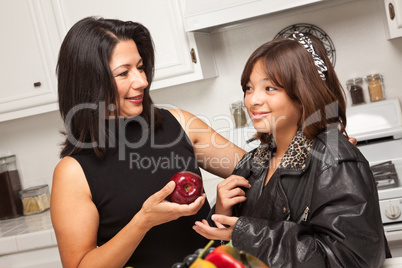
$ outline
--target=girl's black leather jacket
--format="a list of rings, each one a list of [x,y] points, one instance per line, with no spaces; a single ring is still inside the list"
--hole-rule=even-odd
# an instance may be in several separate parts
[[[238,249],[254,255],[261,259],[271,268],[280,267],[380,267],[387,256],[391,258],[380,215],[378,194],[371,170],[367,161],[357,148],[335,129],[320,134],[313,142],[305,139],[302,133],[298,132],[291,143],[280,165],[265,187],[264,185],[270,153],[274,150],[269,146],[261,146],[245,155],[235,169],[234,174],[241,175],[248,179],[252,187],[246,191],[247,201],[233,208],[235,216],[240,216],[232,232],[232,244]]]

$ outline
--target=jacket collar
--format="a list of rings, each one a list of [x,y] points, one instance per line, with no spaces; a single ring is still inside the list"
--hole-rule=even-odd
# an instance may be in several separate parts
[[[293,170],[302,171],[306,168],[307,164],[307,160],[310,154],[310,150],[312,146],[313,141],[306,138],[301,130],[298,130],[296,134],[293,138],[278,167],[278,169],[285,170]],[[272,134],[270,134],[270,138],[268,143],[260,145],[256,150],[254,156],[254,166],[258,167],[268,166],[271,157],[275,154],[276,150],[276,146]]]

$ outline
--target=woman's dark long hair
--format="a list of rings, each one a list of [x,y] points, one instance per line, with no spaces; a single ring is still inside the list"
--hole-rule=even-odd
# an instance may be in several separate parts
[[[315,47],[317,47],[316,52],[323,59],[327,66],[326,81],[322,80],[318,73],[311,54],[296,40],[292,40],[287,38],[278,38],[262,45],[254,51],[248,60],[244,68],[241,78],[241,86],[245,92],[254,65],[261,59],[266,68],[267,77],[277,86],[283,88],[292,101],[302,107],[302,112],[298,127],[303,129],[305,136],[310,139],[314,139],[318,134],[325,130],[328,125],[332,124],[336,124],[341,133],[347,137],[346,130],[346,105],[343,89],[331,64],[325,53],[325,49],[321,45],[318,40],[312,40]],[[265,144],[268,140],[268,135],[263,133],[257,133],[257,137]]]
[[[110,110],[118,115],[120,111],[116,83],[109,66],[112,53],[116,45],[121,41],[134,40],[137,46],[139,53],[142,58],[148,83],[148,87],[144,90],[143,99],[143,111],[141,116],[151,128],[157,126],[161,120],[158,111],[153,105],[149,92],[154,73],[154,45],[148,29],[139,23],[99,18],[89,17],[78,21],[68,32],[61,46],[56,70],[58,79],[58,93],[60,114],[65,123],[66,129],[66,139],[60,156],[72,155],[79,152],[83,149],[92,149],[99,158],[105,157],[107,146],[102,146],[102,139],[109,141],[108,131],[100,126],[105,122],[106,113]]]

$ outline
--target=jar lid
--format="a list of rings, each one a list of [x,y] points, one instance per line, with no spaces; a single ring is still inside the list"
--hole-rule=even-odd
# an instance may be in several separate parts
[[[243,103],[243,101],[237,101],[231,104],[232,109],[240,108],[244,106]]]
[[[357,77],[357,78],[350,79],[346,81],[346,84],[347,86],[357,84],[361,84],[363,83],[363,79],[361,77]]]
[[[380,80],[384,77],[381,76],[383,75],[378,73],[376,74],[375,74],[368,75],[364,78],[368,81],[376,80]]]
[[[20,191],[20,194],[21,198],[35,196],[50,192],[49,191],[49,188],[47,184],[43,184],[45,185],[34,186]]]
[[[0,165],[3,164],[8,164],[12,162],[15,162],[16,160],[16,156],[14,155],[10,155],[6,156],[0,157]]]
[[[10,155],[8,156],[0,157],[0,173],[17,170],[16,165],[16,156],[14,155]]]

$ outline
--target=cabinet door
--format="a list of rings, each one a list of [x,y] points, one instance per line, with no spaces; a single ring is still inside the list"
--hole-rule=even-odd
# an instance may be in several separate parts
[[[43,111],[48,110],[50,105],[54,111],[54,106],[57,99],[55,70],[58,47],[60,43],[60,39],[55,24],[52,7],[49,0],[13,0],[11,1],[0,1],[0,31],[2,34],[2,41],[0,47],[0,78],[1,82],[0,91],[0,121],[7,119],[3,114],[10,114],[20,112],[23,110],[37,109],[38,106],[44,106]]]
[[[98,16],[106,18],[113,18],[123,20],[129,20],[141,23],[149,29],[153,38],[155,44],[156,64],[154,81],[152,85],[152,89],[160,88],[197,80],[213,76],[217,76],[209,41],[209,36],[200,34],[201,35],[187,34],[184,29],[181,7],[179,0],[160,0],[144,1],[122,0],[57,0],[61,16],[65,20],[61,23],[66,25],[66,31],[75,23],[81,19],[88,16]],[[192,51],[195,58],[192,57]],[[200,64],[204,64],[203,68]]]
[[[39,248],[25,251],[21,251],[16,253],[1,255],[0,258],[0,267],[3,268],[63,268],[57,246],[49,246],[51,247]]]
[[[219,1],[213,0],[206,0],[202,1],[196,0],[187,0],[187,5],[185,13],[185,26],[187,31],[191,31],[204,30],[209,28],[256,17],[307,5],[315,4],[328,0],[248,0],[223,0]]]
[[[391,39],[395,38],[402,37],[402,0],[384,0],[385,11],[384,15],[386,28],[387,39]]]
[[[99,16],[141,22],[150,30],[155,43],[156,61],[156,68],[154,80],[151,90],[199,80],[216,76],[217,73],[209,35],[204,33],[186,33],[183,26],[182,7],[184,0],[154,0],[150,1],[116,0],[15,0],[8,1],[0,0],[0,30],[3,36],[0,48],[0,77],[1,81],[0,90],[0,122],[13,119],[57,110],[57,84],[55,71],[60,44],[68,30],[77,21],[88,16]]]

